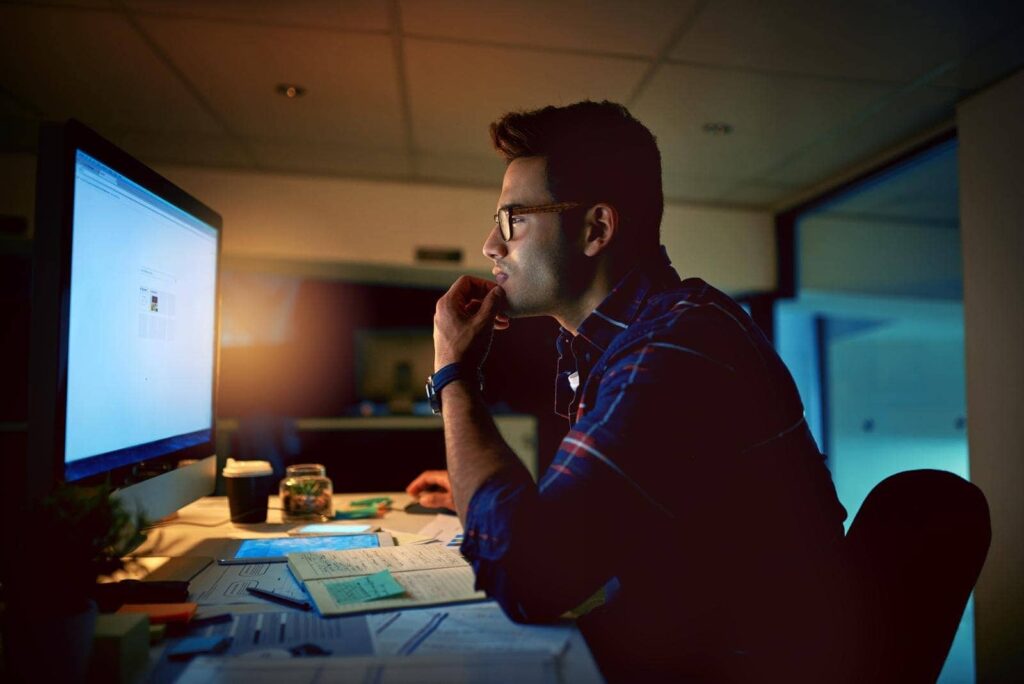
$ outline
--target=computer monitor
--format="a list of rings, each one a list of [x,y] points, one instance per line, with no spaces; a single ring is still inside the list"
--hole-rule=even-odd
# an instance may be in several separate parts
[[[92,483],[109,480],[123,501],[155,520],[212,491],[215,483],[215,429],[219,326],[218,270],[222,221],[217,213],[77,121],[43,127],[40,140],[34,244],[29,454],[32,476],[42,480]]]

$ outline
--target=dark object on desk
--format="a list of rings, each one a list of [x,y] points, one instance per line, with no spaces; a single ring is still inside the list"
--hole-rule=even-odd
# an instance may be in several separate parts
[[[206,627],[210,625],[232,622],[236,616],[230,613],[220,613],[218,614],[206,615],[200,616],[197,614],[187,625],[188,629],[194,629]]]
[[[113,612],[126,603],[137,604],[170,603],[182,603],[188,601],[188,591],[189,583],[185,581],[143,581],[127,579],[119,582],[104,583],[95,585],[93,592],[93,597],[96,602],[100,612]]]
[[[882,481],[870,492],[853,521],[846,537],[847,558],[850,564],[854,604],[862,611],[852,642],[857,668],[850,681],[895,682],[935,682],[944,664],[966,604],[985,561],[991,537],[989,510],[985,497],[978,487],[951,473],[934,470],[916,470],[896,474]]]
[[[289,648],[290,653],[295,657],[306,656],[327,656],[332,655],[332,651],[328,649],[325,649],[313,643],[305,643]]]
[[[311,609],[311,605],[305,601],[299,600],[272,592],[251,587],[246,587],[247,592],[254,596],[290,607],[307,611]]]
[[[417,502],[408,504],[404,509],[404,512],[411,514],[442,514],[455,516],[457,513],[450,509],[442,507],[438,508],[425,507]]]

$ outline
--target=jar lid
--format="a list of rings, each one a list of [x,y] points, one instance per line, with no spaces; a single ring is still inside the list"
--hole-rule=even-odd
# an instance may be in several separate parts
[[[246,477],[268,475],[273,474],[273,469],[270,462],[258,460],[246,461],[238,461],[229,457],[222,472],[224,477]]]
[[[296,464],[287,466],[286,471],[286,476],[306,476],[315,475],[324,476],[326,473],[325,465],[313,463],[307,463],[305,464]]]

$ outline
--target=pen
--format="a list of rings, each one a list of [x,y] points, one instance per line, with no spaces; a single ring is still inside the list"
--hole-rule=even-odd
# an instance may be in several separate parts
[[[246,587],[247,592],[255,596],[291,607],[297,608],[303,610],[310,610],[311,606],[308,602],[295,599],[269,591],[251,587]]]

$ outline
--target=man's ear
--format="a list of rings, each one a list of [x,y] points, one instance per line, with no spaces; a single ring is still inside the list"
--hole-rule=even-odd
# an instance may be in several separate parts
[[[594,257],[605,251],[615,238],[619,223],[618,211],[612,205],[605,203],[597,203],[588,210],[584,220],[584,255]]]

